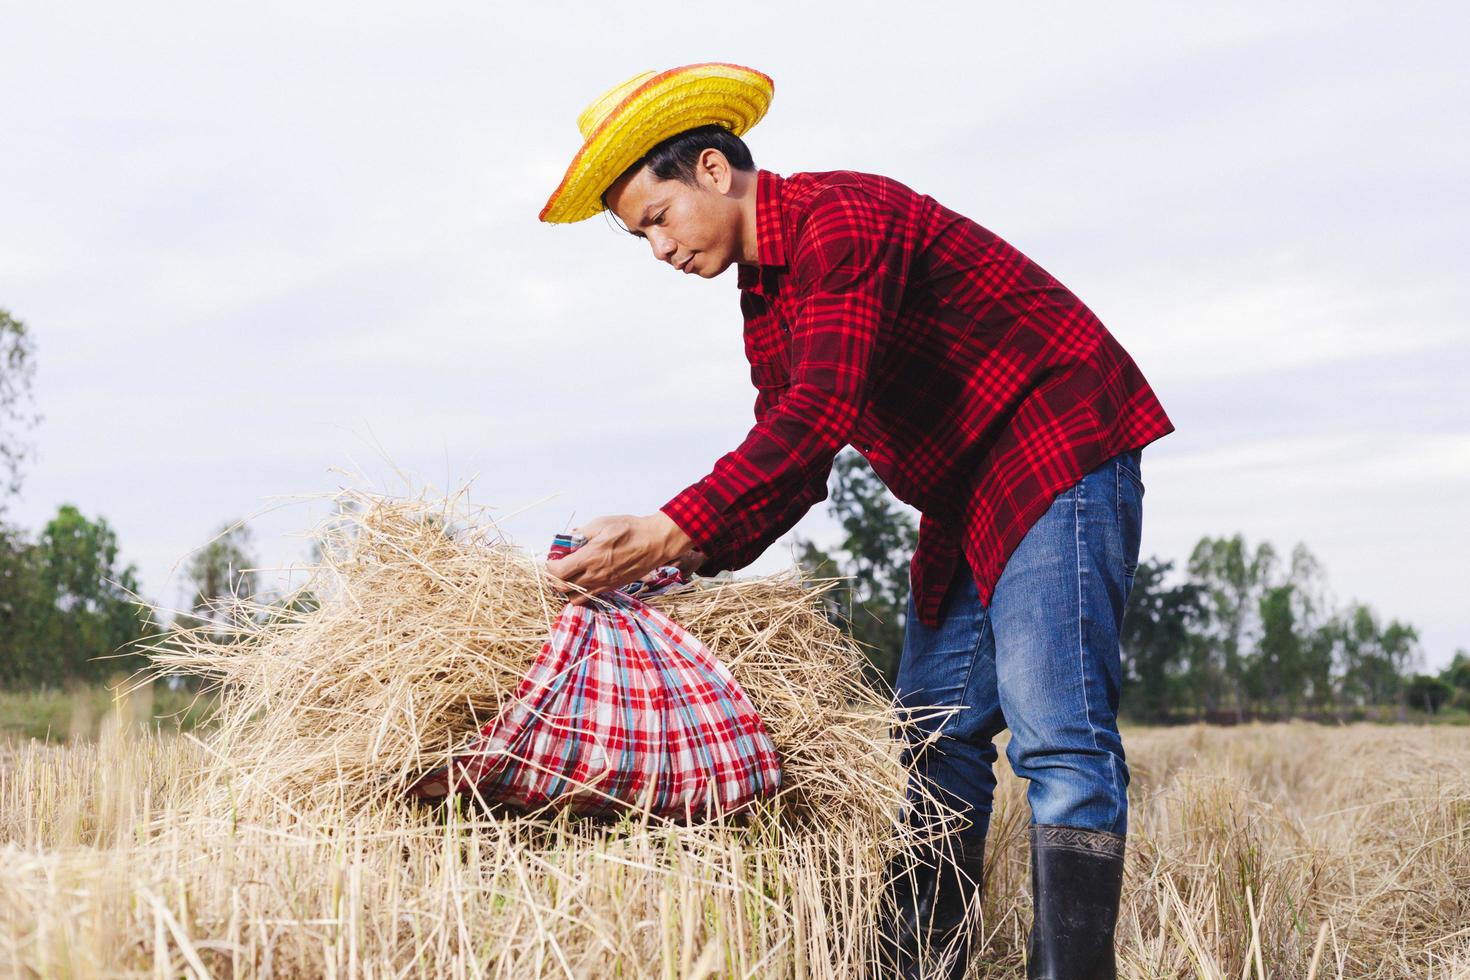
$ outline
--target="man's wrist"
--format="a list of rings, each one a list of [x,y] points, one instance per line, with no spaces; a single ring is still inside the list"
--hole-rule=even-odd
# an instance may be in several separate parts
[[[666,563],[679,557],[691,550],[693,543],[692,538],[670,517],[662,511],[657,511],[648,516],[650,520],[655,521],[660,529],[661,549],[661,563]]]

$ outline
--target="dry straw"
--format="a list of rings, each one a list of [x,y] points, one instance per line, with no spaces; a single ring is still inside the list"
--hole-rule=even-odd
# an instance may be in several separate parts
[[[343,810],[321,802],[249,816],[206,801],[220,776],[204,744],[174,735],[136,735],[120,710],[103,721],[101,738],[65,746],[0,741],[0,976],[33,977],[678,977],[852,977],[866,952],[863,931],[874,888],[873,839],[809,819],[731,827],[626,824],[600,833],[565,819],[421,819],[397,803]],[[1225,728],[1129,729],[1130,841],[1119,930],[1119,977],[1125,979],[1467,980],[1470,972],[1470,727],[1294,724]],[[970,980],[1022,977],[1029,904],[1024,783],[1009,772],[1002,752],[988,857],[982,934]]]
[[[234,601],[221,613],[233,625],[205,624],[171,637],[150,650],[159,673],[205,676],[221,692],[212,732],[200,746],[206,764],[180,808],[191,814],[190,828],[228,816],[232,834],[243,824],[319,839],[324,848],[344,839],[344,821],[357,834],[439,834],[445,814],[409,802],[402,791],[417,775],[441,763],[510,699],[564,603],[541,572],[540,560],[511,545],[464,495],[403,499],[347,490],[335,516],[316,530],[322,558],[301,590],[285,602]],[[726,890],[755,902],[741,914],[760,922],[781,921],[783,938],[764,953],[787,967],[815,956],[799,973],[845,976],[872,957],[887,858],[914,851],[917,836],[898,821],[906,780],[892,736],[896,723],[889,697],[863,681],[863,654],[822,614],[821,584],[786,576],[706,582],[649,600],[704,641],[731,670],[759,712],[782,758],[782,788],[774,800],[734,816],[685,827],[635,813],[613,822],[503,812],[450,814],[502,854],[516,854],[525,898],[588,873],[573,862],[608,850],[685,888],[689,863],[705,866],[698,890]],[[804,888],[797,915],[784,889]],[[772,866],[752,871],[743,864],[752,855]]]

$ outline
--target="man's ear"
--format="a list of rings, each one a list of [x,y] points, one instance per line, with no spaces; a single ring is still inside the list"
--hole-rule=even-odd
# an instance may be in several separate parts
[[[732,184],[732,176],[730,167],[727,159],[722,152],[717,149],[711,147],[703,150],[698,161],[700,175],[710,180],[714,190],[722,194],[728,193]]]

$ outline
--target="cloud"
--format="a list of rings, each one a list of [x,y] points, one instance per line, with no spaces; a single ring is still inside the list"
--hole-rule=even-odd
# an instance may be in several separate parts
[[[719,53],[699,17],[640,21],[635,39],[611,7],[357,6],[299,3],[234,8],[148,3],[7,9],[0,28],[12,43],[0,71],[0,103],[13,151],[0,157],[0,302],[37,332],[40,453],[15,516],[36,527],[65,499],[112,520],[147,589],[169,599],[168,569],[224,520],[256,510],[274,496],[335,487],[331,466],[357,462],[382,481],[393,478],[377,447],[407,471],[447,485],[479,472],[478,495],[513,509],[560,493],[510,524],[533,547],[573,516],[652,510],[739,442],[752,418],[734,281],[691,282],[650,261],[646,246],[597,222],[554,228],[534,219],[579,142],[574,117],[603,88],[642,69],[714,57],[753,63],[777,77],[777,101],[750,140],[762,165],[781,171],[848,168],[886,172],[970,216],[1022,248],[1090,304],[1143,368],[1179,429],[1145,452],[1146,548],[1181,559],[1204,533],[1309,544],[1342,590],[1421,626],[1431,659],[1470,645],[1470,618],[1454,588],[1468,533],[1455,505],[1469,487],[1465,246],[1470,130],[1455,124],[1470,75],[1459,47],[1468,15],[1450,3],[1195,7],[1156,3],[1056,9],[911,3],[896,17],[890,5],[784,6],[776,33],[763,6],[721,26]],[[308,515],[288,508],[261,517],[256,538],[268,564],[300,553]],[[817,511],[800,528],[829,540],[837,530]],[[755,567],[787,560],[779,543]]]

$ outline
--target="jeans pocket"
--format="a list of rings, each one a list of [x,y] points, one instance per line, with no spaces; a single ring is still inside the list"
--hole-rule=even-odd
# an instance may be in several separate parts
[[[1116,458],[1118,469],[1122,475],[1132,481],[1141,497],[1145,489],[1141,474],[1141,450],[1131,450],[1120,454]]]
[[[1125,594],[1130,589],[1138,567],[1141,540],[1142,503],[1144,492],[1141,476],[1138,450],[1116,456],[1117,480],[1117,518],[1122,548],[1122,568],[1125,584]]]

